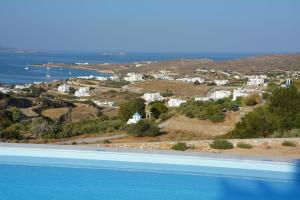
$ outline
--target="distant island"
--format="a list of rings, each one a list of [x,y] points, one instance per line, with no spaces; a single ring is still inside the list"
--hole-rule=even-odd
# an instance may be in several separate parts
[[[0,46],[0,53],[40,53],[40,51],[38,50],[22,49],[18,48],[12,48],[4,47]]]

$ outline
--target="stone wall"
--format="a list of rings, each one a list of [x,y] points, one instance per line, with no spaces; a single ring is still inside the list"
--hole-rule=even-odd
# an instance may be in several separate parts
[[[282,141],[289,141],[293,142],[298,145],[300,145],[300,138],[263,138],[259,139],[233,139],[227,140],[233,143],[234,147],[240,142],[247,143],[252,145],[255,147],[269,148],[272,147],[281,146]],[[114,147],[126,149],[165,149],[163,150],[171,149],[172,146],[178,142],[176,141],[166,141],[162,142],[149,142],[127,143],[115,143],[105,144],[106,147]],[[193,146],[196,150],[211,150],[209,144],[212,143],[212,140],[201,140],[197,141],[181,141],[184,142],[189,146]]]

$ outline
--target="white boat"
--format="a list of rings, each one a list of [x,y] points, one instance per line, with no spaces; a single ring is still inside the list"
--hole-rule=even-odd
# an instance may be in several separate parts
[[[45,68],[48,70],[50,70],[50,67]]]
[[[46,78],[51,78],[51,76],[52,75],[48,74],[47,73]]]
[[[28,70],[29,70],[29,67],[26,67],[23,69]]]

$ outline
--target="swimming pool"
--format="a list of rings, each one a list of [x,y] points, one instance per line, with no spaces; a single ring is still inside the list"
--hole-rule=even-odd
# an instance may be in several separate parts
[[[77,150],[0,147],[0,200],[29,199],[33,200],[40,199],[98,199],[108,200],[113,199],[143,199],[147,200],[176,199],[207,199],[267,199],[297,199],[299,194],[299,185],[296,175],[296,165],[292,163],[251,160],[221,159],[193,156],[146,154],[78,150]]]

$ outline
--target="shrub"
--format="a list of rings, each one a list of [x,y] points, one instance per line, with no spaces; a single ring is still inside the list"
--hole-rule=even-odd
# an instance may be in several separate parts
[[[161,121],[165,121],[169,119],[173,116],[174,116],[174,113],[168,112],[167,113],[163,113],[160,115],[160,119]]]
[[[115,88],[120,88],[126,85],[130,84],[130,82],[123,80],[115,81],[111,80],[108,80],[100,82],[99,86],[100,85],[101,86]]]
[[[201,85],[201,84],[197,79],[194,83],[193,81],[193,85]]]
[[[300,135],[299,131],[300,125],[300,92],[292,85],[287,88],[276,88],[272,89],[272,93],[268,98],[266,104],[255,109],[251,112],[245,115],[240,122],[237,123],[233,131],[232,131],[225,136],[228,138],[247,138],[270,137],[299,137]]]
[[[284,141],[280,144],[282,144],[282,146],[295,147],[296,147],[296,144],[294,142],[288,141]]]
[[[74,95],[76,90],[74,87],[70,87],[69,90],[68,94],[70,95]]]
[[[164,97],[169,97],[174,95],[174,93],[170,90],[168,89],[160,94]]]
[[[173,151],[174,150],[180,151],[184,151],[188,149],[189,149],[189,145],[188,147],[187,144],[183,142],[179,142],[175,144],[172,146]]]
[[[188,101],[187,103],[183,104],[179,107],[179,111],[186,116],[190,118],[207,119],[213,122],[220,122],[224,120],[225,116],[223,112],[223,110],[225,107],[222,102],[206,101],[208,102],[196,101]]]
[[[138,137],[149,136],[156,136],[161,134],[159,128],[152,122],[148,120],[142,120],[137,123],[129,126],[127,130],[127,133]]]
[[[107,139],[103,140],[104,145],[105,144],[109,144],[113,142],[112,141],[108,139]]]
[[[254,147],[250,144],[241,142],[237,144],[238,149],[239,148],[248,149],[250,149]]]
[[[0,130],[0,138],[3,139],[8,140],[13,139],[20,140],[22,139],[22,135],[19,132],[19,131],[13,128],[9,127],[9,128],[2,130]]]
[[[231,149],[233,148],[233,144],[230,142],[226,140],[214,140],[213,143],[210,144],[210,147],[214,149]]]
[[[300,129],[291,129],[293,130],[281,131],[276,131],[268,137],[273,138],[293,138],[300,137]]]
[[[124,120],[122,121],[127,121],[128,119],[132,117],[133,114],[137,112],[143,116],[145,116],[145,101],[142,99],[135,99],[121,104],[119,108],[119,112],[118,114],[120,119]]]
[[[152,118],[153,116],[156,120],[157,119],[159,118],[161,114],[165,113],[169,110],[168,109],[164,104],[163,102],[155,102],[150,105],[150,110],[152,114]]]
[[[252,94],[248,96],[244,97],[244,104],[247,106],[253,106],[258,104],[262,102],[262,99],[260,95],[256,93],[254,94]]]

